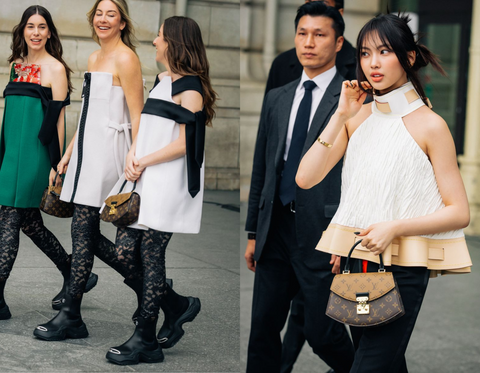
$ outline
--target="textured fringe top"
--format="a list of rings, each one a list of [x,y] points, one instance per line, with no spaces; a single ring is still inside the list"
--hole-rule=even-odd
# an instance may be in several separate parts
[[[426,155],[408,131],[402,118],[424,105],[410,81],[399,88],[380,97],[375,97],[372,106],[372,114],[358,128],[350,138],[344,159],[340,205],[330,225],[319,243],[317,249],[344,256],[356,239],[354,232],[380,222],[419,217],[433,213],[445,207],[440,194],[432,165]],[[426,266],[435,272],[469,272],[471,264],[462,229],[429,235],[402,237],[396,238],[384,253],[384,263],[409,266]],[[359,245],[353,256],[377,262],[378,258]]]

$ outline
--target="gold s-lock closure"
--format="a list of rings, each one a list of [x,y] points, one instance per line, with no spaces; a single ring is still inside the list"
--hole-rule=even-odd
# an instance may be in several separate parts
[[[357,303],[358,301],[357,309],[357,313],[358,315],[369,314],[369,304],[367,304],[369,297],[367,296],[357,296],[356,299]]]

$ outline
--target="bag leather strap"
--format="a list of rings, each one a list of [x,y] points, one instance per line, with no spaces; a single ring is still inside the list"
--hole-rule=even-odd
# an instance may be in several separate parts
[[[350,273],[350,268],[349,264],[350,258],[354,250],[362,241],[361,239],[355,243],[350,250],[348,255],[346,261],[345,267],[343,273]],[[379,254],[380,265],[379,266],[379,272],[385,272],[384,264],[382,254]]]
[[[120,194],[125,186],[128,180],[125,180],[122,185],[118,193],[116,194]],[[133,185],[132,191],[130,192],[133,192],[134,191],[136,187],[136,182],[138,181],[135,181]]]

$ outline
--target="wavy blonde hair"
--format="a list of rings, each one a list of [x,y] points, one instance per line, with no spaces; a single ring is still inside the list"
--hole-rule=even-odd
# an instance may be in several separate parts
[[[121,16],[121,21],[125,22],[125,26],[123,30],[121,30],[121,38],[125,45],[127,45],[136,55],[136,46],[138,42],[137,38],[136,38],[132,20],[129,14],[128,4],[126,0],[109,0],[116,5],[119,11]],[[99,44],[101,44],[93,26],[93,22],[97,8],[99,4],[102,0],[96,0],[95,4],[87,14],[87,18],[92,32],[92,38]]]

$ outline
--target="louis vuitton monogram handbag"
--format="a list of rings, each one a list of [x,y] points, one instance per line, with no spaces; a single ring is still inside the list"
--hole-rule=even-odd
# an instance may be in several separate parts
[[[134,191],[136,187],[136,180],[134,184],[132,191],[127,193],[122,193],[122,191],[127,182],[126,179],[120,189],[118,194],[108,197],[105,201],[105,205],[99,217],[104,221],[113,223],[117,227],[126,227],[138,220],[140,204],[140,196]]]
[[[62,185],[56,185],[56,181],[59,173],[57,172],[54,180],[52,185],[48,187],[44,190],[39,208],[42,211],[50,215],[62,218],[68,218],[73,216],[74,204],[70,203],[60,200],[60,196],[62,188]]]
[[[329,300],[327,306],[326,315],[337,321],[348,325],[362,327],[376,326],[388,323],[400,317],[405,313],[399,290],[392,273],[385,271],[382,255],[380,253],[380,266],[378,272],[356,273],[350,273],[349,263],[351,254],[355,248],[362,240],[358,240],[352,247],[347,257],[345,267],[342,273],[335,276],[330,289],[331,290]]]

